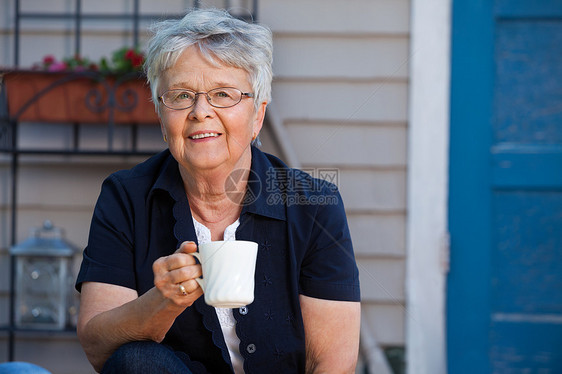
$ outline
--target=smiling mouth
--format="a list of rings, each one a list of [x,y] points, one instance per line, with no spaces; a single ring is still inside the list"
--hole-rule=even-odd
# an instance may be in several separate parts
[[[208,138],[213,137],[217,137],[221,135],[220,133],[200,133],[202,134],[198,134],[191,136],[189,136],[189,138],[194,140]]]

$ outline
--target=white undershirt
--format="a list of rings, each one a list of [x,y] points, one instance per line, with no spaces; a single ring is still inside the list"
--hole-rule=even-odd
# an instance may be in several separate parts
[[[215,308],[215,309],[230,356],[233,367],[236,374],[244,374],[243,365],[243,358],[240,353],[239,348],[240,340],[236,334],[236,321],[233,315],[232,309],[226,308]],[[193,218],[194,225],[197,238],[199,244],[207,243],[211,241],[211,233],[208,228]],[[239,219],[227,227],[224,232],[224,241],[235,240],[235,232],[240,223]]]

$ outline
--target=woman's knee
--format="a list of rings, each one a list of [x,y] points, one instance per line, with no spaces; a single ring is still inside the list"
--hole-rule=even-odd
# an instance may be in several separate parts
[[[150,365],[154,363],[155,357],[159,351],[166,348],[157,343],[148,341],[140,341],[127,343],[119,347],[106,362],[102,370],[103,374],[120,373],[126,374],[129,373],[133,373],[150,372],[141,370],[150,368]]]

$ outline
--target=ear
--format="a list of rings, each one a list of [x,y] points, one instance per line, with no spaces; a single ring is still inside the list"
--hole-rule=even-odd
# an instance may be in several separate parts
[[[257,136],[261,130],[265,116],[267,104],[267,102],[262,102],[258,109],[256,113],[256,116],[254,120],[253,129],[253,135],[254,133],[256,137]]]

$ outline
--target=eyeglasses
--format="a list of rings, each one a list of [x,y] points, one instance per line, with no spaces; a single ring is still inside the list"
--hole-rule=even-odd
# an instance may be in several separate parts
[[[192,90],[184,89],[173,89],[165,92],[158,98],[167,108],[175,110],[182,110],[192,107],[195,103],[198,95],[205,95],[210,105],[217,108],[228,108],[236,105],[245,97],[254,98],[254,93],[246,93],[232,87],[223,87],[210,90],[207,92],[196,92]]]

